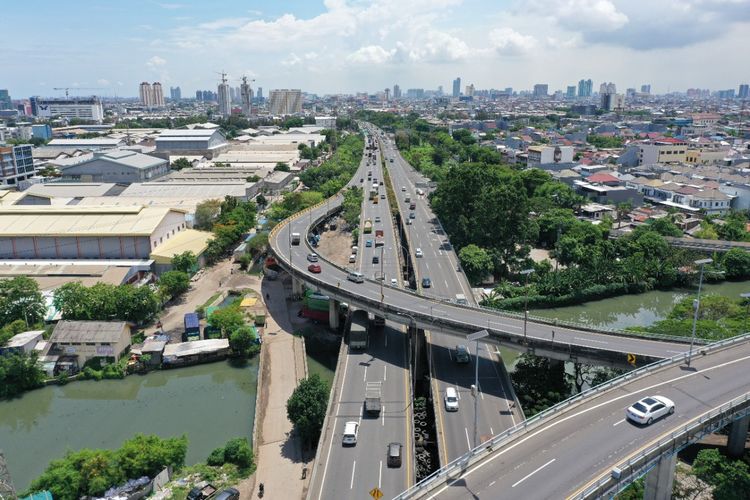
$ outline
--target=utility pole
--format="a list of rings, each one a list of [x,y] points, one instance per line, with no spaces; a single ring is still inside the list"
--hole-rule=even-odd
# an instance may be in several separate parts
[[[696,335],[696,327],[700,305],[700,296],[704,271],[704,266],[713,262],[713,260],[709,258],[705,259],[697,260],[693,263],[700,266],[700,271],[699,284],[697,296],[693,303],[694,309],[694,314],[690,347],[687,360],[687,366],[690,367],[694,343]]]
[[[479,363],[480,359],[479,354],[479,340],[490,335],[487,330],[480,330],[480,331],[467,335],[467,340],[470,341],[474,340],[476,342],[475,347],[475,383],[471,388],[472,395],[474,396],[474,421],[473,444],[473,448],[478,447],[478,402],[479,396],[478,375]]]
[[[527,330],[528,308],[528,287],[529,275],[534,272],[534,268],[523,270],[519,273],[526,276],[525,289],[524,319],[523,330],[524,344],[527,344]]]

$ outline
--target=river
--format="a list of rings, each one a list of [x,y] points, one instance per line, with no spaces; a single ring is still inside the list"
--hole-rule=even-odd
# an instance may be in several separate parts
[[[51,386],[29,392],[14,400],[0,402],[0,447],[4,452],[15,487],[20,492],[25,490],[33,479],[39,476],[51,460],[62,457],[66,451],[84,448],[117,448],[124,441],[137,433],[155,434],[165,437],[187,434],[189,442],[186,464],[204,461],[211,451],[233,437],[246,437],[251,440],[256,398],[258,362],[257,356],[243,367],[236,367],[226,361],[130,376],[122,380],[87,381],[73,382],[63,386]]]
[[[665,319],[675,304],[688,295],[696,293],[696,288],[680,290],[664,291],[657,290],[633,295],[626,295],[589,302],[580,305],[558,308],[530,310],[530,314],[544,317],[577,322],[593,326],[622,329],[633,326],[648,326],[659,320]],[[730,282],[726,281],[716,284],[704,284],[702,294],[712,293],[738,299],[740,294],[750,291],[750,282]]]

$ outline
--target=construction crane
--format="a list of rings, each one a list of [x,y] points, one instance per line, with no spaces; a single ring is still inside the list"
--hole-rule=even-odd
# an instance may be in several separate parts
[[[103,88],[95,88],[73,87],[56,87],[52,89],[55,90],[64,90],[66,99],[69,98],[69,90],[73,89],[74,90],[107,90]]]

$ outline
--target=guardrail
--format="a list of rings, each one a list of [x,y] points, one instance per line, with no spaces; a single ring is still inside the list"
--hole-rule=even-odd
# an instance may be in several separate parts
[[[592,388],[586,390],[524,421],[483,443],[432,474],[416,485],[397,496],[393,500],[403,500],[417,498],[421,495],[428,492],[461,473],[471,465],[490,455],[493,451],[515,439],[521,435],[539,427],[552,417],[564,412],[586,400],[590,399],[625,382],[629,382],[650,374],[658,370],[685,360],[687,354],[679,354],[632,371]],[[700,353],[708,353],[750,340],[750,334],[743,335],[711,344],[701,349]]]
[[[750,414],[750,392],[702,415],[678,430],[671,433],[669,437],[659,440],[652,446],[618,464],[608,473],[602,476],[578,495],[569,498],[577,499],[600,498],[616,493],[643,475],[660,460],[662,456],[675,454],[686,446],[699,440],[705,435],[720,429],[735,420]]]

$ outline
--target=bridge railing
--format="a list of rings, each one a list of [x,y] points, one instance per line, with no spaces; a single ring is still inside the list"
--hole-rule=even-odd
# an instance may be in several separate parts
[[[469,466],[491,455],[494,450],[501,447],[522,435],[545,424],[547,420],[559,414],[584,401],[592,398],[619,385],[647,375],[673,364],[679,363],[686,360],[687,355],[683,353],[651,364],[632,371],[575,395],[495,436],[454,460],[396,497],[394,500],[403,500],[416,498],[442,485],[447,481],[460,477],[461,473]],[[750,340],[750,333],[718,342],[702,347],[698,353],[708,353]]]
[[[619,491],[643,475],[663,457],[676,453],[686,446],[699,440],[705,435],[716,431],[724,427],[732,421],[750,414],[750,392],[702,415],[649,447],[621,462],[614,467],[607,473],[601,476],[578,494],[569,498],[581,499],[606,497]]]

